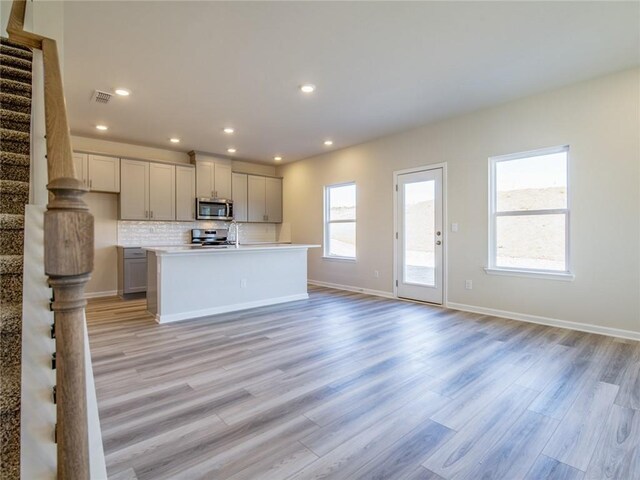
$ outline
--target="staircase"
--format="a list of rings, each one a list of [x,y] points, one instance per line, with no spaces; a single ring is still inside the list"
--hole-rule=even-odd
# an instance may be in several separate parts
[[[30,49],[12,43],[1,37],[0,42],[0,326],[1,343],[0,364],[0,426],[1,430],[0,471],[3,479],[20,479],[20,414],[21,382],[22,313],[24,231],[24,210],[29,198],[32,53]]]

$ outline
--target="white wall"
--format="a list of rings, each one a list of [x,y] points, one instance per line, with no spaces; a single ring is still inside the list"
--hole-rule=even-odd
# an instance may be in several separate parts
[[[278,173],[284,177],[284,221],[290,225],[292,241],[303,243],[322,243],[323,185],[355,180],[358,188],[357,263],[348,263],[321,259],[321,249],[310,250],[309,277],[314,280],[392,292],[393,239],[392,174],[395,170],[443,162],[448,163],[448,221],[460,224],[459,233],[448,233],[448,301],[456,303],[632,331],[640,333],[640,138],[640,70],[630,70],[544,93],[334,152],[279,167]],[[572,213],[571,250],[576,278],[573,282],[539,279],[490,276],[483,271],[487,261],[487,194],[488,157],[569,143]],[[473,280],[474,290],[464,290],[465,279]],[[380,272],[380,278],[374,278],[374,269]]]

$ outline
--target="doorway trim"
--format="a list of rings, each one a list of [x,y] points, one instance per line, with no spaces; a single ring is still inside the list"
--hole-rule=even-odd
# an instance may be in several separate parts
[[[442,163],[429,164],[417,167],[399,170],[393,172],[393,182],[392,186],[393,202],[393,230],[392,234],[393,250],[393,294],[394,298],[421,303],[427,303],[431,305],[438,305],[426,302],[420,302],[416,300],[409,300],[398,297],[398,239],[395,237],[398,232],[398,193],[397,188],[399,175],[400,175],[442,168],[442,191],[443,227],[442,229],[443,239],[443,300],[442,307],[448,307],[448,236],[449,230],[447,200],[447,162],[440,162]]]

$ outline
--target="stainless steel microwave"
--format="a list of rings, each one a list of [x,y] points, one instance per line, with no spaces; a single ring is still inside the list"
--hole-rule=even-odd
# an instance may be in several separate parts
[[[227,199],[213,198],[196,198],[196,214],[198,220],[218,220],[229,221],[233,220],[233,202]]]

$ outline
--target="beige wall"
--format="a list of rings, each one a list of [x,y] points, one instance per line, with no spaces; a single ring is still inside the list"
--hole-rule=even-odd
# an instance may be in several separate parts
[[[304,243],[322,243],[323,185],[355,180],[358,188],[357,263],[322,260],[321,248],[310,251],[309,277],[315,280],[388,292],[392,291],[393,238],[392,175],[395,170],[444,162],[448,163],[448,223],[459,223],[459,233],[448,233],[448,302],[640,332],[640,196],[639,192],[640,178],[640,70],[631,70],[596,79],[473,113],[280,167],[277,172],[284,177],[284,221],[290,225],[292,241]],[[564,144],[570,144],[570,192],[572,208],[571,251],[576,279],[572,282],[543,279],[490,276],[483,271],[487,261],[487,199],[488,157]],[[465,279],[473,280],[473,290],[464,290]],[[379,278],[374,278],[374,269],[380,272]]]
[[[94,271],[91,279],[86,287],[86,292],[91,295],[112,294],[117,290],[117,253],[116,246],[118,242],[118,194],[90,193],[84,197],[94,217],[95,227],[95,250]],[[180,152],[118,142],[102,139],[90,138],[72,135],[72,148],[77,151],[90,152],[122,157],[178,163],[189,163],[190,159],[186,152]],[[232,161],[233,171],[266,175],[275,175],[275,167],[270,165],[263,165],[240,161]],[[245,229],[255,236],[266,235],[262,230],[269,227],[257,225]],[[268,233],[275,238],[275,228],[271,227]]]

